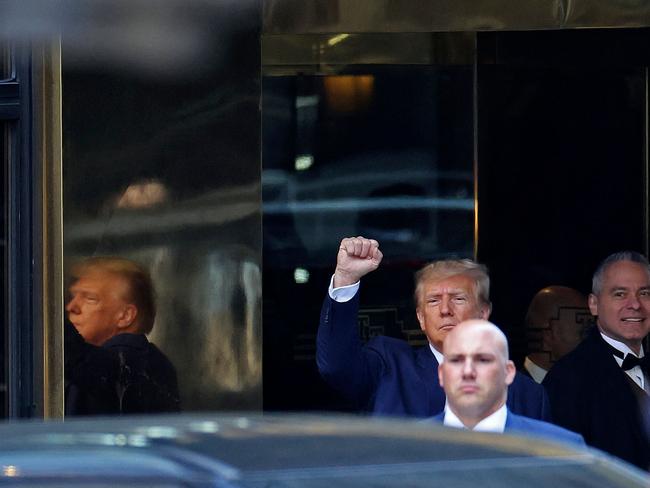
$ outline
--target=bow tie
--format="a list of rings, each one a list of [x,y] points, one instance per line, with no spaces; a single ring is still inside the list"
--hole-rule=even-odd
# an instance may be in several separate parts
[[[640,358],[630,353],[626,354],[620,351],[609,344],[607,344],[611,350],[612,354],[623,360],[621,367],[623,370],[627,371],[639,365],[643,370],[646,370],[650,364],[648,360],[649,356],[647,355],[642,358]]]
[[[632,354],[626,354],[623,362],[621,366],[623,370],[627,371],[637,366],[641,366],[642,370],[646,370],[648,366],[648,359],[647,361],[648,356],[644,356],[642,359]]]

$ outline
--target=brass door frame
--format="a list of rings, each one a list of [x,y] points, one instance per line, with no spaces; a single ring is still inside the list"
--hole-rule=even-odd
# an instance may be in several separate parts
[[[34,318],[35,323],[34,338],[34,396],[36,404],[35,415],[47,418],[62,418],[64,411],[63,343],[64,292],[63,288],[62,135],[61,89],[61,43],[58,39],[50,43],[46,43],[32,47],[32,148],[33,162],[40,181],[34,184],[35,234],[34,257],[41,260],[35,264],[34,288],[36,297],[42,297],[40,310],[36,307]]]

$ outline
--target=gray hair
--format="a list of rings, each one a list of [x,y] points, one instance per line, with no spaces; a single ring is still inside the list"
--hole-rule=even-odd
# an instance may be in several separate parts
[[[490,280],[487,267],[470,259],[451,259],[436,261],[430,263],[426,265],[415,274],[415,293],[414,295],[416,306],[419,304],[419,298],[425,282],[433,281],[437,281],[454,276],[463,275],[470,277],[475,281],[474,291],[479,302],[489,307],[492,305],[489,298],[490,286]]]
[[[625,261],[642,264],[650,274],[650,264],[644,255],[635,251],[622,251],[611,254],[600,263],[595,272],[592,279],[592,292],[595,296],[601,293],[604,274],[609,266],[615,263]]]

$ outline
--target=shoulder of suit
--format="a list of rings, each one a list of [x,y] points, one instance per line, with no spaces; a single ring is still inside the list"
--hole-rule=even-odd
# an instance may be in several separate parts
[[[552,378],[558,375],[589,373],[590,375],[599,369],[611,367],[613,363],[607,362],[608,355],[606,351],[601,348],[599,342],[599,337],[591,334],[572,351],[563,357],[552,367],[547,376]]]
[[[551,423],[536,419],[529,418],[524,416],[512,414],[510,411],[508,415],[513,415],[520,424],[532,430],[543,431],[565,436],[579,438],[580,436],[574,432],[557,425]]]
[[[108,349],[113,348],[126,347],[143,348],[147,348],[150,344],[145,334],[141,334],[127,333],[122,333],[114,336],[104,343],[101,346]]]
[[[512,386],[515,390],[520,388],[529,391],[536,391],[541,392],[543,391],[543,387],[528,376],[520,371],[516,371],[515,377]]]
[[[403,352],[411,352],[415,349],[410,345],[405,340],[387,336],[377,336],[367,341],[367,347],[378,349],[387,350],[391,350]]]

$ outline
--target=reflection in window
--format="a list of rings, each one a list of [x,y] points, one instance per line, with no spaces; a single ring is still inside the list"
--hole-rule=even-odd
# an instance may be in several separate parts
[[[385,257],[383,266],[364,281],[364,303],[397,308],[382,314],[382,333],[418,341],[421,332],[412,314],[412,272],[426,261],[451,255],[471,256],[473,251],[474,205],[472,101],[472,70],[470,65],[440,66],[358,66],[341,75],[313,76],[265,76],[263,86],[263,180],[265,409],[323,409],[331,406],[318,390],[319,378],[314,368],[315,334],[319,310],[334,264],[340,238],[356,234],[378,239]]]
[[[473,192],[471,106],[471,71],[463,68],[436,69],[424,67],[411,69],[402,67],[398,71],[386,69],[369,74],[334,76],[268,77],[264,83],[265,116],[263,184],[264,188],[265,250],[273,256],[271,266],[329,265],[332,251],[342,236],[360,234],[378,238],[388,259],[430,259],[451,254],[471,254],[473,238]]]
[[[141,263],[152,276],[157,296],[156,324],[148,339],[166,355],[176,369],[183,411],[261,409],[261,378],[260,255],[261,243],[259,134],[250,128],[259,127],[259,32],[253,19],[227,29],[214,29],[214,36],[206,37],[197,69],[177,70],[177,64],[170,65],[168,76],[125,70],[123,66],[108,62],[95,65],[74,62],[66,48],[75,49],[63,39],[62,101],[64,109],[63,118],[64,264],[90,256],[115,255]]]

